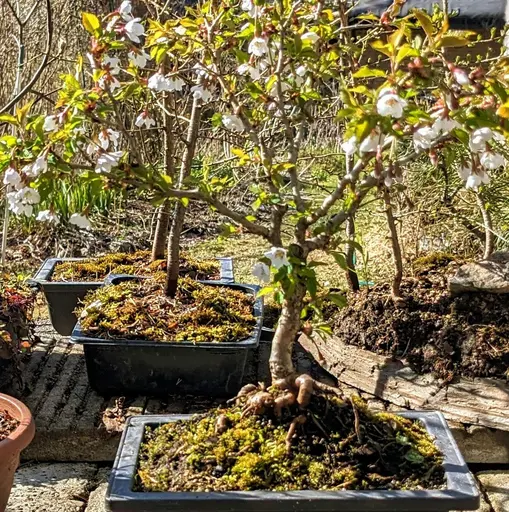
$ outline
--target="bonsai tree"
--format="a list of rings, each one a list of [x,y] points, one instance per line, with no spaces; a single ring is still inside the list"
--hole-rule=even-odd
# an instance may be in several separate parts
[[[317,0],[290,2],[278,0],[273,3],[228,0],[220,3],[205,2],[174,18],[161,11],[157,20],[134,19],[129,1],[101,21],[92,14],[83,14],[84,25],[92,37],[91,53],[78,61],[76,75],[65,75],[56,112],[46,116],[27,116],[22,120],[23,138],[2,140],[4,177],[19,189],[12,203],[22,208],[47,180],[77,172],[93,177],[100,176],[105,187],[126,187],[150,193],[155,202],[163,205],[159,224],[164,227],[171,203],[175,205],[168,245],[167,295],[174,295],[177,286],[179,241],[187,201],[202,201],[245,231],[262,237],[272,245],[252,271],[264,285],[261,295],[273,293],[282,307],[269,362],[274,383],[293,388],[299,404],[306,405],[315,387],[324,388],[306,376],[297,376],[292,363],[292,346],[307,310],[319,311],[322,298],[316,273],[320,254],[329,253],[346,269],[349,263],[340,248],[350,236],[345,229],[368,198],[380,193],[385,203],[397,271],[392,296],[400,301],[401,253],[391,210],[391,190],[401,185],[407,165],[422,154],[439,155],[456,166],[469,187],[480,189],[490,176],[500,173],[508,153],[506,142],[509,112],[506,79],[509,59],[505,56],[471,67],[451,61],[451,49],[475,44],[475,33],[449,30],[447,13],[415,11],[401,18],[396,3],[379,20],[370,15],[351,21],[344,3],[332,9]],[[331,183],[310,182],[305,170],[329,155],[315,139],[314,125],[323,119],[336,124],[344,165],[330,171]],[[216,139],[229,144],[231,156],[210,152],[200,174],[192,173],[197,152]],[[251,207],[233,206],[224,199],[226,191],[248,188],[254,199]],[[164,141],[162,154],[142,150],[151,138]],[[77,79],[85,74],[92,85],[86,87]],[[343,297],[329,293],[328,298],[341,304]],[[129,110],[138,112],[136,119],[128,117]]]

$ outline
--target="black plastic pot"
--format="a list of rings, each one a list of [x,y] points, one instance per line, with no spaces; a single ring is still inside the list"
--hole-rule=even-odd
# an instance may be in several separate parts
[[[83,345],[89,381],[92,388],[100,394],[108,396],[119,394],[126,395],[167,395],[173,393],[214,396],[233,396],[241,386],[248,355],[258,347],[263,316],[263,299],[255,299],[254,312],[257,322],[250,337],[237,342],[221,343],[201,343],[181,342],[175,343],[140,340],[109,340],[87,336],[81,331],[79,321],[72,333],[71,342]],[[212,286],[224,286],[255,295],[260,287],[255,286],[209,281],[199,281]],[[135,276],[112,276],[107,280],[114,285],[127,279],[140,279]]]
[[[103,285],[103,281],[97,282],[55,282],[51,281],[51,276],[57,263],[68,261],[83,261],[85,258],[50,258],[45,261],[39,269],[33,279],[28,280],[29,285],[43,291],[47,300],[51,322],[55,330],[60,334],[64,336],[70,336],[77,321],[74,311],[89,291],[96,289]],[[233,271],[233,263],[232,258],[218,258],[221,264],[220,277],[220,282],[229,283],[234,282]]]
[[[247,492],[206,492],[188,493],[155,492],[145,493],[132,491],[136,473],[139,448],[147,426],[153,427],[183,419],[190,419],[190,415],[139,416],[130,418],[124,431],[111,475],[105,501],[111,511],[134,512],[172,511],[187,512],[262,512],[368,512],[432,512],[458,510],[477,510],[480,500],[477,486],[465,463],[442,414],[438,412],[405,412],[400,415],[408,418],[421,420],[430,434],[436,439],[436,443],[444,455],[444,467],[447,479],[447,490],[399,491],[300,491],[278,492],[255,491]]]

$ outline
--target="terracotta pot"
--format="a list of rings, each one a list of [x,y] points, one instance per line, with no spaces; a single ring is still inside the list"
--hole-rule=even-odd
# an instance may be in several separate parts
[[[20,421],[19,426],[5,439],[0,442],[0,512],[4,512],[6,507],[10,492],[13,484],[14,474],[19,464],[20,456],[21,451],[27,447],[34,437],[35,431],[35,425],[31,414],[28,408],[23,404],[17,400],[9,396],[0,393],[0,411],[6,410],[15,418]]]

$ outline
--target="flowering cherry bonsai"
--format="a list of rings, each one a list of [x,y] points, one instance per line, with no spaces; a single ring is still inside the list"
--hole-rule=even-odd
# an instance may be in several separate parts
[[[508,56],[503,55],[482,65],[450,61],[450,49],[474,45],[476,33],[449,30],[448,14],[436,10],[432,15],[418,10],[399,18],[397,7],[388,9],[381,20],[366,15],[352,22],[343,3],[331,10],[318,0],[287,1],[227,0],[221,3],[204,2],[173,18],[162,7],[152,21],[135,18],[128,0],[103,20],[86,12],[82,18],[92,41],[90,53],[78,60],[75,74],[65,75],[55,112],[46,116],[28,115],[4,119],[22,130],[23,138],[2,138],[4,179],[14,190],[9,197],[14,211],[30,215],[46,180],[81,172],[84,179],[102,179],[105,187],[122,187],[150,193],[160,210],[160,224],[167,224],[171,205],[175,204],[168,244],[167,294],[174,295],[177,286],[179,241],[187,201],[202,201],[241,229],[266,239],[273,247],[254,267],[254,275],[265,284],[261,295],[273,293],[283,308],[274,338],[270,363],[273,381],[293,391],[299,404],[305,407],[314,391],[325,388],[306,376],[296,376],[292,361],[292,346],[307,310],[319,311],[320,301],[316,254],[331,253],[344,268],[349,266],[338,246],[347,239],[344,228],[368,198],[379,195],[385,202],[397,272],[393,286],[393,298],[400,301],[401,253],[391,210],[391,190],[403,186],[406,166],[424,154],[433,161],[459,154],[458,174],[469,189],[478,190],[502,170],[507,154],[509,99],[507,91]],[[313,141],[313,124],[322,119],[335,121],[340,129],[343,167],[333,171],[333,184],[312,183],[318,193],[310,196],[305,171],[310,162],[322,161],[328,153]],[[200,176],[193,173],[193,163],[210,139],[220,139],[229,146],[229,156],[207,154]],[[223,193],[236,187],[248,188],[255,198],[250,208],[229,205]],[[78,214],[74,221],[83,227],[89,222]],[[162,141],[163,152],[149,150]],[[341,302],[343,298],[329,293],[330,300]],[[51,220],[51,212],[43,212],[42,220]]]

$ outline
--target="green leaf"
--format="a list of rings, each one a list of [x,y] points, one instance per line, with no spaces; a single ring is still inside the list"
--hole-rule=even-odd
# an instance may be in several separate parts
[[[408,57],[416,57],[420,55],[418,51],[414,48],[408,45],[404,45],[399,49],[397,54],[396,57],[396,61],[398,64],[403,60]]]
[[[341,252],[335,251],[331,251],[330,253],[334,258],[336,262],[340,267],[341,268],[346,271],[348,270],[348,266],[346,260],[345,254]]]
[[[379,52],[380,52],[389,57],[393,56],[392,55],[392,49],[390,45],[386,44],[381,40],[379,40],[372,43],[371,42],[371,47]]]
[[[424,458],[420,453],[413,449],[410,449],[405,455],[405,459],[413,463],[417,464],[421,464],[424,460]]]
[[[416,9],[411,12],[417,19],[419,21],[420,25],[430,40],[432,39],[435,30],[431,19],[429,15],[423,10]]]
[[[385,77],[386,75],[386,71],[379,69],[372,69],[367,66],[363,66],[356,72],[353,75],[354,78],[358,78],[381,77]]]
[[[101,34],[101,24],[98,18],[94,14],[90,13],[82,12],[82,22],[85,29],[92,35],[97,36]]]
[[[453,36],[445,35],[438,41],[437,46],[439,48],[453,48],[462,47],[467,45],[471,42],[464,37],[457,36]]]
[[[343,295],[336,293],[330,293],[326,296],[326,300],[327,299],[337,306],[341,308],[346,306],[347,304],[347,298]]]
[[[13,116],[10,114],[5,113],[0,115],[0,122],[6,122],[14,125],[18,125],[19,124],[17,119]]]
[[[266,287],[261,288],[257,294],[257,298],[263,297],[274,292],[275,291],[275,287],[273,286],[264,286]]]

